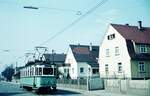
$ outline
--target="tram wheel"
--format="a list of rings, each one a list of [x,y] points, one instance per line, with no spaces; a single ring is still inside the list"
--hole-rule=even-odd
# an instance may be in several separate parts
[[[52,87],[54,92],[58,91],[57,90],[57,88],[56,87]]]

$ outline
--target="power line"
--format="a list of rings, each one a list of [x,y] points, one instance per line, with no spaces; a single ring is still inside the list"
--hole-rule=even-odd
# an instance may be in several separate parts
[[[95,6],[88,11],[84,14],[82,15],[70,24],[62,29],[62,30],[59,31],[48,39],[39,45],[41,46],[47,43],[48,42],[49,42],[59,35],[66,31],[68,29],[75,25],[77,23],[84,18],[94,11],[101,6],[107,2],[109,0],[103,0],[100,2]]]
[[[37,8],[42,8],[52,10],[60,11],[73,12],[77,12],[77,10],[68,9],[58,8],[45,7],[39,7]]]
[[[40,46],[41,46],[47,43],[48,42],[49,42],[59,35],[63,33],[68,29],[70,28],[83,19],[94,11],[101,6],[107,2],[109,0],[101,0],[98,4],[90,9],[86,12],[84,13],[86,14],[82,14],[81,10],[77,11],[68,9],[60,9],[56,8],[42,7],[38,7],[41,8],[45,8],[58,11],[64,11],[68,12],[66,11],[70,12],[68,11],[73,12],[77,12],[77,16],[79,13],[80,17],[78,18],[70,24],[62,29],[62,30],[59,31],[55,34],[39,45]],[[1,3],[13,4],[17,4],[18,6],[18,3],[14,2],[0,2]],[[26,55],[22,55],[24,56],[19,56],[22,58]]]

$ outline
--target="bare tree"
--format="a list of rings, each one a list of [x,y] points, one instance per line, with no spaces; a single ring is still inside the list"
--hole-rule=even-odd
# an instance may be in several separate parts
[[[14,69],[12,65],[8,66],[7,66],[2,73],[2,76],[6,78],[7,81],[11,81],[12,79],[13,74],[14,76]]]

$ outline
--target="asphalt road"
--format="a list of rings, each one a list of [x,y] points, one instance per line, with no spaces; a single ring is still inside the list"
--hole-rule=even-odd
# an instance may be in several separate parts
[[[59,89],[58,88],[57,92],[52,92],[48,93],[40,94],[39,95],[32,91],[28,91],[23,89],[19,87],[19,84],[15,84],[7,82],[0,82],[0,96],[42,96],[42,95],[46,96],[44,95],[49,96],[82,96],[82,94],[77,92],[70,91]]]

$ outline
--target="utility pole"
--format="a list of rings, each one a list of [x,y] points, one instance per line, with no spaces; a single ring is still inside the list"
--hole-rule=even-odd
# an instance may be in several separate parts
[[[52,63],[54,66],[54,50],[52,50]]]

